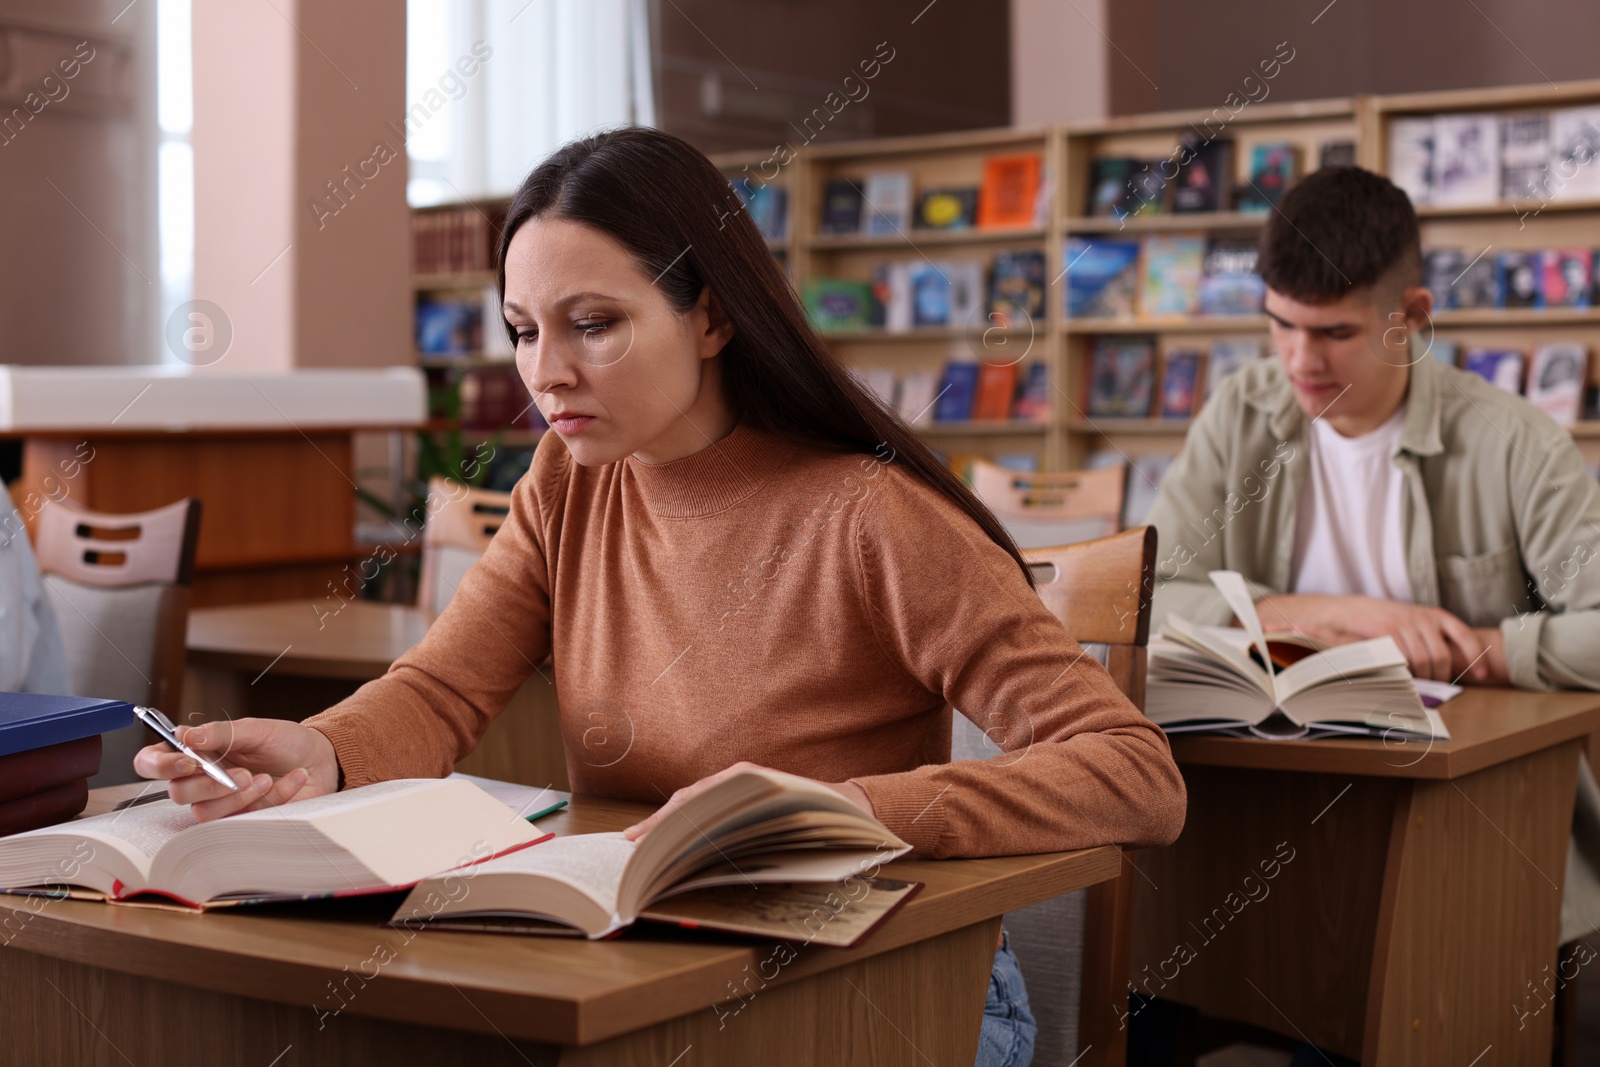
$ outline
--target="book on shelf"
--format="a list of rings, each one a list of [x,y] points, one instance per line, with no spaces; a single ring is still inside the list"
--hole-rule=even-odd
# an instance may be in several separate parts
[[[939,395],[940,376],[938,372],[928,369],[914,369],[906,372],[901,380],[897,403],[897,410],[902,419],[912,426],[925,425],[933,421],[933,407]]]
[[[490,271],[495,269],[500,234],[504,221],[506,204],[470,204],[456,207],[432,208],[413,211],[411,217],[413,274],[425,276]]]
[[[1404,191],[1416,206],[1430,203],[1433,189],[1434,123],[1432,117],[1406,116],[1392,119],[1388,129],[1388,176],[1394,184]]]
[[[1327,647],[1295,633],[1265,633],[1244,580],[1236,571],[1212,571],[1210,577],[1239,621],[1240,627],[1205,626],[1171,615],[1149,646],[1146,714],[1168,733],[1202,732],[1280,740],[1306,740],[1329,736],[1406,737],[1446,740],[1451,736],[1437,712],[1424,704],[1402,653],[1391,636]]]
[[[992,270],[988,299],[988,321],[1006,328],[1017,328],[1031,322],[1041,324],[1045,313],[1046,266],[1044,252],[1037,250],[1004,250],[996,254]]]
[[[955,327],[980,327],[986,324],[987,293],[985,283],[985,271],[982,263],[975,260],[954,260],[940,263],[949,280],[948,323]]]
[[[863,198],[861,188],[856,181],[846,178],[831,178],[824,185],[822,210],[819,222],[819,232],[824,235],[852,235],[861,232]]]
[[[906,171],[874,171],[867,174],[864,185],[862,213],[864,233],[871,236],[887,236],[902,235],[910,228],[913,194],[912,175]]]
[[[1146,418],[1151,413],[1155,366],[1155,338],[1140,336],[1102,335],[1095,338],[1090,362],[1086,393],[1086,412],[1089,417],[1119,417]]]
[[[204,823],[197,823],[189,807],[163,799],[0,840],[0,885],[13,891],[66,886],[76,895],[120,903],[162,898],[194,910],[263,902],[337,897],[407,889],[421,879],[527,846],[548,837],[469,780],[448,778],[388,781]]]
[[[1155,318],[1193,315],[1197,309],[1199,289],[1208,239],[1199,234],[1151,234],[1144,237],[1143,246],[1139,300],[1141,316]]]
[[[1128,157],[1099,157],[1091,160],[1087,202],[1084,213],[1090,217],[1120,217],[1136,213],[1137,205],[1133,201],[1133,177],[1146,164],[1140,160]]]
[[[1576,342],[1556,342],[1542,345],[1534,349],[1531,360],[1526,393],[1528,401],[1562,426],[1570,426],[1579,419],[1582,409],[1585,389],[1588,382],[1588,350],[1586,345]]]
[[[872,325],[875,305],[871,283],[852,279],[814,278],[804,284],[803,302],[813,325],[822,331],[867,329]]]
[[[985,361],[979,364],[971,417],[978,420],[1005,420],[1011,417],[1019,374],[1019,366],[1015,363],[993,363]]]
[[[1223,380],[1233,373],[1260,360],[1265,352],[1260,338],[1219,338],[1211,342],[1206,368],[1205,397],[1209,399]]]
[[[1589,308],[1592,302],[1594,251],[1588,248],[1559,248],[1543,250],[1540,254],[1540,306],[1550,307]]]
[[[1066,312],[1070,319],[1132,319],[1135,315],[1138,291],[1141,247],[1139,241],[1094,237],[1068,237],[1065,248]]]
[[[1133,457],[1126,475],[1123,511],[1120,524],[1125,528],[1143,524],[1158,496],[1160,487],[1175,457],[1167,454],[1153,454]]]
[[[1558,201],[1589,200],[1600,199],[1600,106],[1587,105],[1554,109],[1551,114],[1550,199]]]
[[[1465,255],[1460,248],[1430,248],[1423,251],[1422,285],[1429,290],[1433,298],[1434,311],[1446,310],[1455,306],[1455,284],[1466,263]]]
[[[1498,202],[1501,190],[1501,169],[1498,116],[1491,113],[1448,113],[1435,116],[1434,126],[1431,204],[1443,207],[1482,206]]]
[[[1474,257],[1463,267],[1450,287],[1451,297],[1450,307],[1462,309],[1489,308],[1496,306],[1500,299],[1495,258],[1490,253]]]
[[[731,184],[751,219],[762,236],[769,240],[782,240],[788,235],[788,195],[785,186],[761,182],[752,182],[748,177],[740,176],[731,180]]]
[[[1521,394],[1524,373],[1525,355],[1518,350],[1486,347],[1474,347],[1466,350],[1464,369],[1480,376],[1499,388],[1515,393]]]
[[[763,768],[735,773],[685,800],[638,841],[628,841],[621,832],[580,834],[553,838],[531,847],[420,881],[397,910],[393,921],[406,926],[474,929],[603,938],[643,918],[690,926],[707,917],[713,929],[807,941],[804,930],[785,923],[821,885],[842,893],[864,889],[863,896],[829,922],[840,924],[824,943],[854,945],[916,890],[916,883],[868,881],[882,865],[910,851],[910,847],[851,801],[821,783]],[[774,886],[771,898],[749,889]]]
[[[1200,383],[1200,374],[1203,357],[1201,352],[1190,350],[1176,350],[1165,354],[1162,358],[1162,372],[1158,416],[1165,419],[1183,419],[1192,417],[1195,413]]]
[[[1345,139],[1335,139],[1322,142],[1319,146],[1318,157],[1318,168],[1356,165],[1357,161],[1356,145],[1354,141]]]
[[[1511,202],[1530,199],[1546,200],[1550,192],[1550,113],[1544,110],[1529,110],[1506,114],[1500,117],[1500,199]]]
[[[1011,227],[1022,228],[1038,225],[1042,195],[1043,159],[1038,153],[1026,153],[987,157],[984,161],[982,183],[979,190],[977,221],[978,227],[991,228]]]
[[[1191,140],[1185,144],[1189,151],[1172,183],[1171,204],[1173,213],[1213,213],[1227,209],[1233,181],[1233,141],[1227,137],[1195,142]]]
[[[947,326],[951,320],[951,284],[949,273],[938,264],[925,261],[911,263],[909,277],[911,292],[912,326],[917,327]]]
[[[978,199],[978,188],[974,186],[931,189],[922,192],[918,198],[915,217],[915,226],[920,229],[947,230],[969,229],[975,225]]]
[[[910,277],[911,265],[909,261],[900,260],[874,265],[872,289],[875,304],[871,323],[897,333],[911,330],[913,322],[912,296]]]
[[[1541,298],[1540,291],[1541,270],[1539,253],[1535,251],[1517,250],[1498,252],[1495,257],[1496,295],[1495,306],[1506,308],[1531,308],[1539,306]]]
[[[954,360],[945,364],[940,379],[933,417],[934,422],[952,422],[965,421],[972,418],[979,371],[979,363],[963,360]]]
[[[1238,210],[1245,212],[1258,213],[1268,211],[1277,204],[1299,175],[1299,147],[1291,142],[1268,142],[1255,145],[1251,151],[1250,168],[1247,183],[1239,189]]]
[[[1044,361],[1034,361],[1023,365],[1027,368],[1021,375],[1012,411],[1013,418],[1037,424],[1044,424],[1050,421],[1052,409],[1052,400],[1048,366]]]
[[[1252,315],[1261,313],[1266,287],[1256,270],[1258,247],[1255,241],[1239,239],[1213,238],[1206,249],[1196,300],[1198,314],[1209,316]]]
[[[893,371],[886,368],[852,368],[848,370],[866,390],[877,398],[887,410],[894,411],[896,407],[897,380]]]
[[[504,326],[498,291],[495,286],[487,286],[480,292],[464,291],[451,294],[433,293],[419,295],[414,305],[416,349],[426,355],[485,355],[512,359],[514,350]]]

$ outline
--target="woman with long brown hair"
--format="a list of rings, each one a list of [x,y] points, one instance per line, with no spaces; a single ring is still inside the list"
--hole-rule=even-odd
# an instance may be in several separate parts
[[[722,174],[684,140],[632,127],[569,143],[533,171],[512,202],[500,249],[503,311],[521,375],[550,424],[501,529],[421,643],[346,701],[302,723],[249,719],[194,728],[185,738],[200,751],[225,754],[243,790],[233,795],[161,745],[141,751],[136,767],[206,819],[390,778],[448,775],[540,662],[552,655],[571,787],[577,792],[671,805],[731,769],[756,764],[814,778],[847,796],[926,856],[976,856],[1171,842],[1183,824],[1184,788],[1163,736],[1072,641],[1034,593],[1028,571],[1003,527],[897,417],[886,410],[830,356]],[[1017,1064],[1031,1056],[1032,1025],[1010,951],[1001,945],[979,1062]],[[949,762],[953,705],[1008,750],[995,760]]]

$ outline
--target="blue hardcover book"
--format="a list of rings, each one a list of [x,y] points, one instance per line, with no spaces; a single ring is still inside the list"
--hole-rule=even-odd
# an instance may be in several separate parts
[[[937,265],[929,263],[918,263],[910,268],[910,281],[912,300],[912,326],[947,326],[950,322],[951,286],[949,275]]]
[[[973,362],[949,362],[944,369],[934,413],[934,421],[963,421],[971,418],[980,364]]]
[[[0,757],[128,727],[135,721],[131,704],[121,701],[41,694],[0,692]]]
[[[1067,315],[1072,318],[1133,318],[1138,280],[1139,243],[1135,241],[1095,238],[1069,238],[1065,249]]]

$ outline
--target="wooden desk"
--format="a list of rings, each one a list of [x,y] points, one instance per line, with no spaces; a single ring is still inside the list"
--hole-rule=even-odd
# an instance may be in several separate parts
[[[927,887],[856,949],[794,946],[794,959],[780,966],[772,944],[637,930],[615,941],[595,942],[391,929],[371,921],[241,913],[196,915],[53,900],[36,909],[21,898],[0,898],[0,923],[10,947],[0,951],[0,996],[9,1020],[0,1063],[381,1065],[406,1064],[591,1064],[612,1067],[857,1064],[969,1067],[973,1059],[1001,913],[1116,877],[1121,859],[1117,849],[960,861],[897,861],[885,875],[924,881]],[[541,823],[559,833],[620,829],[648,808],[578,797],[569,811]],[[93,805],[136,790],[136,786],[97,791]]]
[[[1470,690],[1440,709],[1454,739],[1446,743],[1350,740],[1281,743],[1212,737],[1176,737],[1172,743],[1190,792],[1185,832],[1174,846],[1136,855],[1133,988],[1247,1021],[1361,1060],[1364,1066],[1437,1064],[1464,1067],[1493,1046],[1488,1064],[1549,1064],[1553,1009],[1534,991],[1555,969],[1561,896],[1573,811],[1575,778],[1584,738],[1600,726],[1600,694]]]
[[[305,600],[197,609],[191,612],[187,634],[188,668],[181,722],[188,724],[229,717],[262,716],[301,720],[349,696],[364,682],[382,676],[394,660],[422,639],[428,622],[413,606],[360,601]],[[568,780],[552,671],[547,665],[528,679],[473,753],[456,765],[460,771],[498,779],[567,790]]]

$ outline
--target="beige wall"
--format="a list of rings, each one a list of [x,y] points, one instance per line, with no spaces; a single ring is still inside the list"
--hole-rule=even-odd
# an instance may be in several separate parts
[[[213,368],[222,372],[321,366],[370,366],[413,362],[409,281],[409,215],[405,200],[405,146],[398,131],[404,114],[404,5],[380,0],[347,0],[338,4],[283,0],[274,4],[239,4],[234,0],[194,0],[196,225],[195,297],[218,304],[233,325],[233,346]]]
[[[154,3],[137,4],[115,19],[127,0],[9,0],[0,6],[0,120],[10,120],[0,138],[0,251],[0,362],[34,364],[140,363],[157,361],[159,289],[155,222]],[[41,85],[45,75],[61,76],[60,61],[88,55],[73,78]]]

